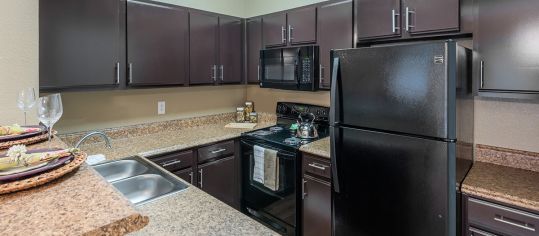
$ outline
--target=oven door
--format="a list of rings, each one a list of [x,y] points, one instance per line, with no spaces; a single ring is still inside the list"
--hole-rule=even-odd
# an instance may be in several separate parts
[[[297,90],[299,85],[298,68],[300,48],[286,48],[284,49],[274,49],[262,50],[260,55],[262,63],[261,74],[261,79],[260,86],[264,88],[277,88],[282,89]]]
[[[297,209],[296,205],[297,197],[296,192],[297,180],[296,176],[298,167],[296,153],[286,151],[277,149],[266,144],[245,140],[241,140],[242,160],[242,200],[243,204],[242,208],[245,213],[260,221],[276,231],[286,235],[294,235],[297,216]],[[253,180],[254,158],[254,144],[269,149],[277,150],[277,157],[279,160],[279,188],[275,191],[270,190],[263,185]]]

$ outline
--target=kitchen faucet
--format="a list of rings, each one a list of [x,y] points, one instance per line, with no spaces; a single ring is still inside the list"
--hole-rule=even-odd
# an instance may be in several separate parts
[[[111,143],[109,138],[105,133],[97,131],[94,131],[89,133],[82,138],[76,143],[75,148],[79,148],[79,147],[83,141],[84,141],[92,136],[97,135],[99,135],[103,137],[105,141],[108,148],[112,148]]]

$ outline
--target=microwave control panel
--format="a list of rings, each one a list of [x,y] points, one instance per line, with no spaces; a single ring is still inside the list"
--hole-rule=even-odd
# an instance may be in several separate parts
[[[311,60],[309,57],[305,57],[302,61],[302,72],[301,83],[308,83],[312,81],[311,78],[311,69],[312,71],[311,64]]]

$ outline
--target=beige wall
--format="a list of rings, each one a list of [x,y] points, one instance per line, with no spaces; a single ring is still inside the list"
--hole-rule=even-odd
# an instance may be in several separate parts
[[[123,126],[158,121],[171,120],[180,118],[200,116],[230,112],[234,112],[236,107],[245,103],[245,88],[243,84],[233,86],[215,86],[149,89],[118,91],[82,92],[72,93],[63,93],[64,115],[56,127],[62,133],[68,133],[96,129]],[[157,115],[157,101],[166,101],[166,115]]]
[[[167,3],[198,9],[229,15],[240,17],[245,17],[246,15],[245,9],[246,4],[244,3],[250,0],[158,0],[156,1]]]
[[[34,87],[37,94],[38,84],[38,0],[1,0],[0,3],[0,124],[24,123],[24,117],[22,112],[17,108],[16,103],[18,92],[22,89],[28,87]],[[29,114],[29,120],[36,120],[34,111]]]
[[[261,88],[256,85],[251,85],[247,87],[246,99],[254,102],[256,111],[260,112],[264,112],[275,113],[276,105],[277,102],[282,101],[304,103],[320,105],[325,106],[329,106],[330,102],[330,95],[328,91],[310,92],[295,91],[272,89]]]

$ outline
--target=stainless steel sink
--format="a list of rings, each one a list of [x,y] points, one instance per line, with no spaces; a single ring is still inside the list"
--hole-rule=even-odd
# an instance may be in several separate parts
[[[142,174],[148,171],[148,167],[135,160],[118,160],[120,161],[115,161],[97,165],[93,167],[97,172],[105,178],[108,182],[112,182],[123,179]]]
[[[97,164],[92,167],[127,198],[134,204],[139,205],[179,192],[189,187],[177,177],[158,167],[141,157],[132,157],[124,159]]]

